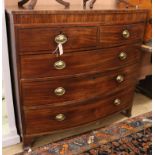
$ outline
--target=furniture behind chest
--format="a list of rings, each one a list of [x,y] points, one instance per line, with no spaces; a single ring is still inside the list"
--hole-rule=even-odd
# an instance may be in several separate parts
[[[131,116],[132,102],[136,83],[139,75],[141,55],[141,49],[147,16],[147,10],[143,9],[112,9],[106,10],[94,8],[93,10],[84,10],[80,8],[64,10],[62,9],[58,10],[46,7],[46,9],[41,8],[32,10],[16,9],[6,9],[7,16],[8,34],[10,53],[11,70],[13,77],[13,85],[15,101],[15,107],[17,110],[17,118],[21,136],[23,140],[24,146],[28,146],[36,137],[72,128],[86,124],[117,113],[122,112],[128,116]],[[63,54],[56,53],[52,52],[58,47],[63,46]]]

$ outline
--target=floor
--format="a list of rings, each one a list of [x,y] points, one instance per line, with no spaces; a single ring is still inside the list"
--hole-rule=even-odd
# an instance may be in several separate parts
[[[93,130],[96,128],[98,128],[106,126],[112,123],[121,121],[127,118],[120,114],[115,114],[115,116],[111,116],[105,119],[100,120],[96,122],[91,123],[82,127],[83,128],[76,128],[73,130],[68,130],[53,134],[54,135],[45,136],[38,139],[37,140],[34,145],[32,149],[36,147],[41,146],[48,143],[62,139],[66,137],[73,136],[71,135],[79,134],[83,132],[85,132],[89,130]],[[143,113],[151,111],[152,108],[152,104],[151,99],[141,94],[137,93],[135,93],[133,108],[132,113],[132,117],[137,116],[135,115],[143,114]],[[3,154],[4,155],[13,155],[19,152],[22,152],[22,143],[9,147],[3,148],[2,152]]]

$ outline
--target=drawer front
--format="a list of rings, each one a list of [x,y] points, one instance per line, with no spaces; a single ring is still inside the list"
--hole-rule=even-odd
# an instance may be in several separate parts
[[[100,31],[100,40],[101,46],[105,47],[109,47],[118,45],[122,45],[131,43],[142,42],[144,33],[145,25],[144,23],[138,23],[140,24],[127,25],[121,26],[123,25],[107,26],[101,26]]]
[[[116,93],[112,95],[106,97],[106,98],[102,96],[89,100],[86,102],[79,103],[75,105],[75,104],[68,105],[64,106],[52,107],[38,109],[25,110],[24,112],[25,116],[26,130],[26,134],[35,134],[39,133],[56,131],[65,129],[81,125],[87,123],[91,122],[109,115],[122,110],[131,106],[133,97],[133,91],[130,86],[125,92],[124,90]]]
[[[125,65],[132,64],[139,61],[141,52],[140,51],[137,46],[125,46],[121,47],[113,48],[85,52],[69,53],[64,54],[62,57],[56,57],[56,56],[52,54],[36,55],[27,55],[21,56],[20,62],[21,64],[21,78],[37,78],[50,77],[65,76],[79,74],[83,73],[92,72],[106,71],[114,69],[121,67]]]
[[[129,85],[134,85],[136,80],[138,67],[137,64],[136,64],[129,67],[120,69],[115,71],[110,71],[106,73],[91,74],[91,75],[67,78],[60,78],[48,80],[43,79],[36,81],[22,81],[22,88],[23,102],[24,106],[34,106],[52,104],[61,104],[65,102],[74,102],[78,100],[84,100],[102,94],[107,94],[125,87]]]
[[[78,50],[81,48],[85,49],[88,48],[92,48],[96,47],[98,38],[97,35],[98,30],[97,27],[89,26],[91,27],[86,27],[82,26],[84,27],[78,27],[60,28],[62,27],[54,28],[29,28],[19,29],[17,30],[18,44],[18,48],[20,52],[21,53],[26,54],[35,52],[36,53],[51,53],[56,49],[57,45],[57,44],[55,41],[55,37],[61,34],[65,35],[67,38],[67,40],[63,45],[65,52],[69,51],[67,50]]]

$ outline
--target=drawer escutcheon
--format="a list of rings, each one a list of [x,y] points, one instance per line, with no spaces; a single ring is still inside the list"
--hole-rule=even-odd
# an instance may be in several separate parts
[[[66,91],[65,90],[63,87],[59,87],[54,90],[55,95],[60,96],[64,95]]]
[[[114,105],[119,106],[121,104],[121,100],[119,99],[115,99],[113,103]]]
[[[124,30],[122,33],[122,36],[127,39],[128,38],[130,37],[130,34],[128,30]]]
[[[68,39],[67,38],[65,35],[61,34],[57,35],[55,38],[55,42],[58,44],[62,44],[66,43]]]
[[[125,52],[121,52],[119,55],[119,59],[122,60],[128,59],[127,58],[127,54]]]
[[[123,82],[124,80],[124,76],[123,75],[119,75],[116,77],[116,81],[119,83]]]
[[[54,68],[58,70],[61,70],[65,68],[66,67],[66,63],[64,61],[60,60],[58,62],[57,60],[54,64]]]
[[[58,121],[64,121],[66,118],[67,117],[63,114],[59,114],[55,116],[55,119]]]

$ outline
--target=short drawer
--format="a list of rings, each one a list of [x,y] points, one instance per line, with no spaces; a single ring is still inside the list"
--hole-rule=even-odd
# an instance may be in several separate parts
[[[122,90],[112,95],[104,97],[102,96],[89,100],[85,102],[68,105],[55,107],[41,108],[39,109],[25,110],[24,113],[26,128],[26,134],[37,134],[45,132],[49,132],[56,131],[78,126],[104,117],[132,106],[133,92],[134,94],[133,88],[132,90],[131,87],[124,90]]]
[[[63,34],[67,39],[66,43],[63,44],[64,50],[66,53],[68,50],[72,51],[82,49],[87,49],[93,48],[97,46],[98,36],[98,28],[94,26],[90,26],[86,27],[84,26],[80,26],[82,27],[65,27],[67,28],[58,27],[30,28],[25,28],[19,29],[17,30],[18,48],[19,52],[23,54],[34,53],[51,53],[56,49],[57,45],[57,44],[55,41],[56,36]]]
[[[100,43],[102,47],[110,47],[118,45],[122,45],[132,43],[142,42],[144,34],[145,24],[143,23],[138,23],[140,24],[123,25],[104,26],[101,26],[100,29]]]
[[[54,77],[62,76],[66,76],[86,73],[91,71],[92,72],[106,71],[114,69],[119,68],[126,65],[133,64],[139,61],[141,55],[141,51],[139,50],[138,46],[134,45],[136,46],[125,46],[114,48],[110,48],[106,49],[81,52],[73,53],[67,53],[60,57],[56,57],[55,55],[51,54],[29,55],[25,55],[21,56],[20,60],[21,68],[21,78],[25,79],[32,78]]]
[[[22,87],[23,105],[26,106],[34,106],[54,104],[62,104],[66,102],[74,102],[78,100],[84,100],[87,98],[92,98],[93,96],[97,96],[101,94],[108,94],[112,92],[128,86],[129,85],[135,85],[135,83],[138,72],[137,70],[138,68],[137,64],[131,66],[117,70],[111,71],[104,73],[100,72],[100,73],[74,77],[75,76],[68,78],[61,77],[63,78],[44,79],[40,79],[36,81],[26,80],[22,80],[21,85],[22,83]]]

